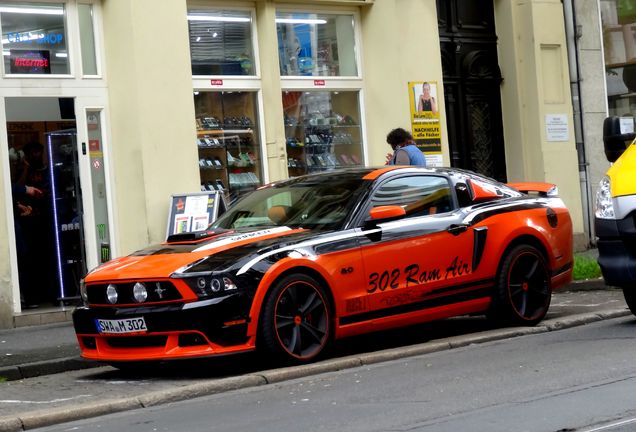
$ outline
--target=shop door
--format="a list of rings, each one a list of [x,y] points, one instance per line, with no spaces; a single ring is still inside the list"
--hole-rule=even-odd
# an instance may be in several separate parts
[[[444,90],[451,165],[455,167],[472,170],[502,181],[506,181],[506,173],[500,91],[500,85],[502,80],[497,57],[497,38],[495,30],[494,5],[491,1],[437,0],[438,18],[444,86]]]
[[[86,264],[83,217],[82,190],[80,186],[76,130],[51,131],[45,134],[46,148],[49,159],[49,172],[53,221],[52,222],[54,241],[54,260],[55,268],[58,278],[58,300],[65,303],[77,299],[79,295],[79,281],[86,273]]]

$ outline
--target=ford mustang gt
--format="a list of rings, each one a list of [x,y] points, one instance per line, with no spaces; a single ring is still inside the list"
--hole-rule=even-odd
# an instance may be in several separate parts
[[[81,283],[83,305],[75,310],[72,318],[83,357],[122,366],[150,361],[228,355],[257,349],[290,362],[310,362],[322,354],[334,339],[460,315],[483,314],[503,325],[535,325],[543,319],[549,308],[552,291],[571,281],[573,259],[571,218],[554,185],[543,183],[504,184],[470,172],[447,168],[385,167],[349,169],[304,176],[263,186],[235,203],[205,231],[172,235],[164,242],[109,262],[90,272]]]

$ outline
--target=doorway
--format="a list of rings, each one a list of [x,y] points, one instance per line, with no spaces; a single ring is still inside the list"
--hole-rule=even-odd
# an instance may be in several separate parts
[[[506,172],[500,88],[502,77],[498,64],[497,51],[497,37],[495,29],[494,3],[489,1],[437,0],[438,21],[443,72],[444,88],[451,166],[471,170],[502,181],[506,181]]]
[[[78,159],[77,130],[73,98],[35,97],[10,97],[5,99],[12,194],[18,275],[22,308],[26,309],[73,304],[79,297],[79,280],[86,274],[82,197]]]

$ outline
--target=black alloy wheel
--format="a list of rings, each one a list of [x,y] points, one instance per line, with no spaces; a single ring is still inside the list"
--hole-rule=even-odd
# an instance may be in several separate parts
[[[628,307],[634,316],[635,314],[636,316],[636,289],[633,287],[623,287],[622,289],[625,300]]]
[[[543,319],[548,311],[551,299],[550,273],[544,257],[535,247],[528,245],[518,245],[510,250],[502,262],[497,279],[497,287],[490,314],[493,318],[506,324],[519,325],[535,325]]]
[[[277,357],[296,362],[308,362],[314,359],[323,352],[332,336],[332,327],[331,314],[328,299],[320,283],[313,278],[303,274],[293,274],[285,277],[276,283],[266,298],[262,312],[261,339],[262,347],[267,351]]]

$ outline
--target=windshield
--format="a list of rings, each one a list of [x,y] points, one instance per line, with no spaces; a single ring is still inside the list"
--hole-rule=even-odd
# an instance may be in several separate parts
[[[358,201],[360,195],[369,183],[358,176],[354,177],[346,176],[313,176],[291,180],[255,191],[246,196],[228,209],[216,222],[212,224],[210,228],[235,229],[245,227],[263,227],[286,226],[294,228],[303,228],[323,230],[334,230],[342,228],[345,222]]]

